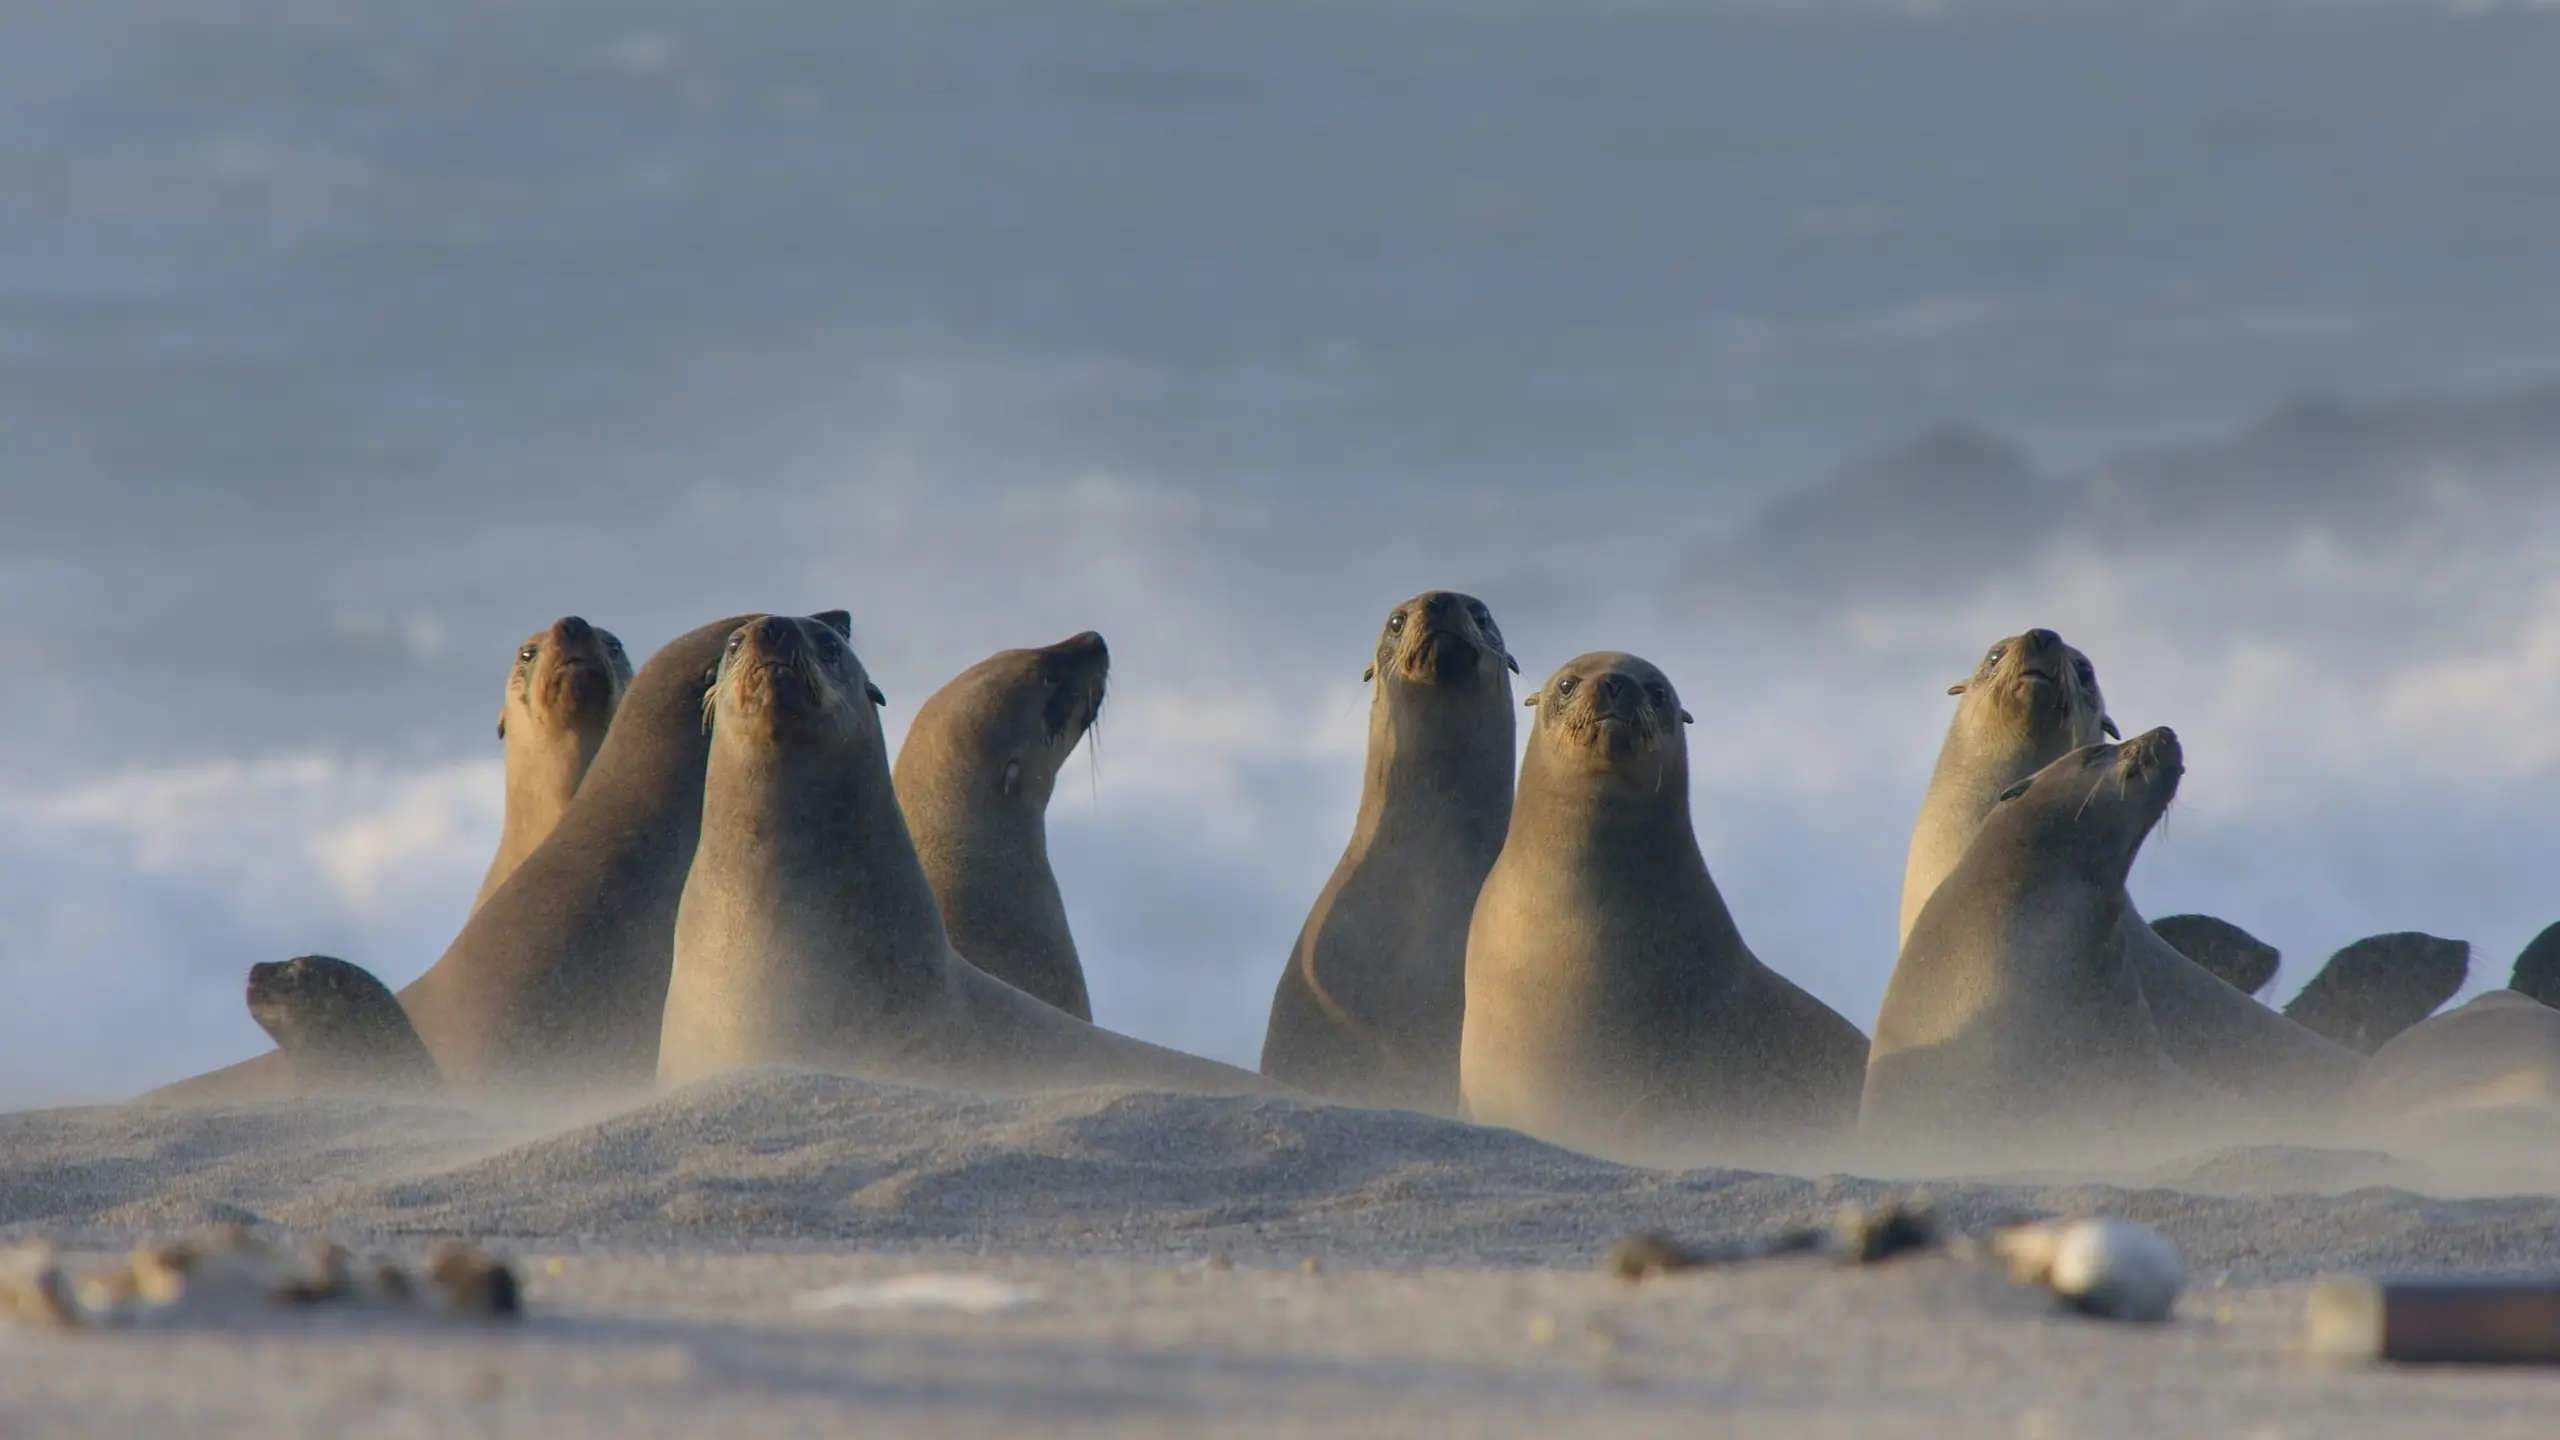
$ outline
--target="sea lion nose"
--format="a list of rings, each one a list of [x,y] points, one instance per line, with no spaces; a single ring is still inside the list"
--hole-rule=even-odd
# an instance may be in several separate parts
[[[2039,653],[2056,648],[2062,643],[2057,633],[2047,629],[2038,628],[2028,631],[2024,638],[2026,644],[2030,651]]]
[[[796,630],[788,618],[768,615],[759,620],[753,628],[752,636],[758,647],[769,652],[780,651],[798,636]]]
[[[562,647],[582,647],[593,641],[593,628],[581,617],[573,615],[556,620],[550,630],[551,638]]]
[[[1600,679],[1597,686],[1598,697],[1604,702],[1614,703],[1623,698],[1631,687],[1629,681],[1621,675],[1609,674]]]
[[[1427,619],[1435,622],[1445,620],[1454,607],[1451,597],[1445,594],[1434,593],[1425,600],[1422,608]]]

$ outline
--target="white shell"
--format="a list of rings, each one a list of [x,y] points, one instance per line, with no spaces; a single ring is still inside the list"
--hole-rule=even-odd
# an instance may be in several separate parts
[[[1994,1250],[2010,1263],[2012,1278],[2021,1283],[2042,1283],[2081,1311],[2111,1319],[2151,1322],[2166,1320],[2185,1281],[2185,1269],[2173,1245],[2147,1226],[2119,1218],[2102,1217],[2014,1227],[1995,1237]]]

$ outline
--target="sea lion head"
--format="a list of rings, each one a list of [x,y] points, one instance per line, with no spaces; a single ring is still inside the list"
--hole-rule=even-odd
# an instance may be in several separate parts
[[[1099,718],[1111,665],[1107,644],[1097,632],[1085,631],[1049,646],[1001,651],[967,670],[929,698],[919,710],[898,757],[900,775],[918,777],[930,771],[935,787],[976,805],[997,797],[1037,813],[1044,810],[1067,758]],[[918,779],[901,784],[902,802],[911,803],[920,792]]]
[[[285,961],[253,963],[249,971],[245,997],[251,1017],[286,1051],[302,1049],[317,1041],[345,1039],[377,1030],[379,1020],[401,1014],[397,998],[377,979],[362,968],[326,955],[306,955]]]
[[[1470,682],[1504,686],[1506,674],[1520,670],[1486,604],[1473,596],[1445,590],[1424,591],[1392,609],[1383,624],[1371,666],[1363,674],[1364,681],[1385,677],[1384,690],[1406,685],[1456,687]]]
[[[839,610],[812,617],[765,615],[739,625],[729,636],[703,701],[705,723],[723,743],[790,745],[812,739],[840,741],[878,732],[878,708],[887,702],[849,646],[849,617]]]
[[[617,636],[570,615],[527,637],[518,649],[508,679],[496,732],[504,739],[515,725],[518,734],[566,733],[593,740],[605,731],[633,677],[633,665]]]
[[[2099,873],[2112,875],[2119,887],[2142,843],[2173,800],[2184,772],[2182,747],[2174,731],[2163,726],[2118,744],[2099,743],[2078,748],[2001,793],[1994,817],[2014,806],[2032,813],[2033,843],[2048,853],[2089,861]]]
[[[2022,741],[2039,757],[2050,757],[2119,734],[2108,714],[2093,663],[2052,630],[2039,628],[2000,640],[1988,649],[1972,675],[1950,687],[1948,694],[1961,696],[1957,724],[1993,727]]]
[[[2560,1008],[2560,924],[2554,924],[2538,934],[2519,955],[2512,971],[2508,987],[2554,1008]]]
[[[1678,770],[1685,783],[1685,741],[1680,727],[1693,722],[1665,675],[1647,660],[1621,652],[1591,652],[1569,661],[1523,703],[1536,711],[1531,746],[1555,763],[1588,772],[1611,772],[1657,784],[1669,770]]]

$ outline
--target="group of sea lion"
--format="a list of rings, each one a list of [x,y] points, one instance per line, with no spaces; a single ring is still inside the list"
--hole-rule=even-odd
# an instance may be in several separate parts
[[[508,747],[505,834],[469,919],[439,962],[397,996],[357,966],[318,955],[252,967],[248,1005],[279,1051],[153,1093],[164,1100],[221,1100],[299,1092],[636,1090],[763,1063],[807,1066],[924,1084],[1007,1091],[1090,1084],[1307,1095],[1443,1113],[1625,1158],[1826,1152],[1847,1141],[1921,1159],[2106,1149],[2131,1128],[2249,1117],[2300,1125],[2560,1098],[2560,925],[2526,952],[2511,989],[2424,1020],[2462,981],[2468,949],[2420,935],[2378,937],[2345,950],[2287,1014],[2251,998],[2275,970],[2274,950],[2210,916],[2163,922],[2202,965],[2143,920],[2125,894],[2130,867],[2185,774],[2179,738],[2163,727],[2118,743],[2091,660],[2047,629],[2001,640],[1950,693],[1961,697],[1912,837],[1902,902],[1902,944],[1872,1039],[1752,953],[1708,870],[1692,824],[1685,730],[1694,720],[1658,667],[1617,651],[1576,656],[1532,692],[1525,754],[1516,741],[1512,654],[1484,601],[1430,590],[1392,608],[1374,648],[1366,781],[1349,843],[1278,980],[1258,1075],[1098,1028],[1048,853],[1044,814],[1060,768],[1100,714],[1110,654],[1096,633],[990,657],[921,706],[892,768],[879,716],[886,700],[853,651],[847,613],[730,616],[671,641],[634,674],[618,639],[572,616],[525,640],[510,668],[499,730]]]

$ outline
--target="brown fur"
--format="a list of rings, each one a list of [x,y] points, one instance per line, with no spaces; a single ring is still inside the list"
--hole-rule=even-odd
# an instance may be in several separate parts
[[[315,1095],[435,1091],[442,1081],[436,1065],[394,994],[368,971],[333,957],[313,955],[252,965],[245,991],[252,1018],[273,1038],[290,1061],[300,1093]]]
[[[877,710],[878,693],[839,631],[813,621],[772,616],[738,626],[721,660],[698,846],[684,882],[659,1054],[660,1080],[671,1085],[746,1065],[809,1065],[879,1078],[999,1090],[1110,1083],[1247,1092],[1270,1088],[1257,1076],[1097,1029],[963,962],[948,942],[940,907],[907,832],[893,788]]]
[[[2086,746],[2057,759],[2005,793],[1954,871],[1933,892],[1900,955],[1879,1012],[1861,1102],[1861,1138],[1897,1150],[1959,1145],[1972,1154],[2017,1159],[2058,1159],[2049,1148],[2108,1138],[2110,1125],[2187,1118],[2181,1108],[2203,1097],[2202,1088],[2175,1074],[2121,937],[2129,913],[2123,885],[2139,848],[2176,793],[2184,761],[2174,732],[2157,730],[2123,744]]]
[[[472,904],[475,910],[542,841],[565,812],[600,746],[634,671],[619,638],[571,615],[522,641],[508,675],[496,731],[506,747],[506,796],[501,841]]]
[[[1577,657],[1541,687],[1505,845],[1479,896],[1468,937],[1460,1083],[1470,1116],[1592,1151],[1638,1158],[1687,1155],[1697,1148],[1815,1146],[1847,1133],[1854,1120],[1867,1053],[1856,1027],[1758,960],[1744,942],[1704,863],[1692,826],[1684,726],[1690,719],[1661,671],[1634,656],[1604,652]]]
[[[1276,988],[1261,1059],[1262,1073],[1331,1099],[1455,1114],[1459,1108],[1459,1049],[1464,1016],[1467,933],[1478,894],[1502,847],[1512,806],[1516,725],[1509,676],[1518,669],[1484,602],[1456,592],[1428,591],[1396,606],[1382,626],[1368,676],[1374,681],[1363,791],[1348,846],[1307,918]]]
[[[1048,647],[1001,651],[947,683],[921,706],[900,748],[893,777],[900,808],[941,908],[951,944],[970,964],[1079,1019],[1092,1019],[1088,989],[1048,853],[1044,816],[1062,766],[1098,718],[1107,682],[1110,655],[1101,635],[1087,631]]]

